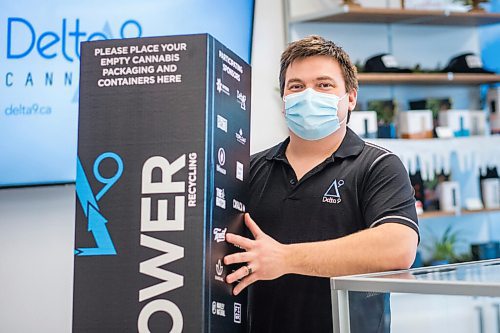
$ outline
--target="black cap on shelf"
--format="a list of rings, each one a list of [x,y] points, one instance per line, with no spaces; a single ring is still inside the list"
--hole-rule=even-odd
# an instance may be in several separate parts
[[[493,74],[494,72],[487,70],[483,68],[483,64],[480,57],[474,53],[468,52],[470,53],[464,53],[459,55],[452,58],[448,64],[443,70],[443,72],[466,73],[478,73]]]
[[[382,53],[384,54],[379,54],[372,57],[366,60],[364,71],[367,72],[380,72],[401,73],[410,73],[412,70],[405,68],[400,68],[394,56],[387,53]]]

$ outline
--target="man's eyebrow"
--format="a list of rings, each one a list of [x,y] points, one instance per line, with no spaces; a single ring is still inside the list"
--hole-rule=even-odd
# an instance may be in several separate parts
[[[300,79],[298,78],[293,78],[289,79],[286,83],[287,83],[287,85],[291,83],[302,83],[304,82]]]

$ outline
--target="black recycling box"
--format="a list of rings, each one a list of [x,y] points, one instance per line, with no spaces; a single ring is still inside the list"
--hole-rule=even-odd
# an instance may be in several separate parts
[[[244,332],[246,324],[246,292],[236,297],[231,294],[232,287],[223,281],[236,267],[226,267],[222,260],[224,255],[239,250],[224,241],[226,232],[244,234],[243,214],[247,200],[247,183],[249,166],[250,88],[251,71],[249,65],[208,34],[102,41],[82,43],[81,60],[75,241],[73,319],[73,332]]]

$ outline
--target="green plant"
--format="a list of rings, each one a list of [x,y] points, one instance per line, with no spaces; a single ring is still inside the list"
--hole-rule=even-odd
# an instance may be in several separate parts
[[[488,2],[491,0],[454,0],[454,2],[458,2],[463,4],[466,5],[474,5],[483,2]]]
[[[446,229],[441,237],[434,235],[430,236],[432,237],[431,244],[425,246],[431,253],[431,261],[441,261],[445,260],[449,262],[454,262],[459,261],[460,257],[456,252],[455,246],[456,248],[457,243],[462,242],[459,238],[460,231],[456,230],[453,230],[453,226],[449,225]]]
[[[358,2],[357,4],[357,1],[353,0],[343,0],[343,3],[346,5],[356,6],[360,6]]]
[[[370,110],[376,111],[377,115],[377,119],[379,123],[385,124],[389,124],[393,122],[397,111],[397,103],[393,100],[373,100],[368,102],[367,106],[369,111]]]
[[[426,102],[426,108],[432,111],[433,117],[433,119],[438,119],[439,113],[440,111],[444,111],[452,108],[451,98],[428,98]]]
[[[491,0],[454,0],[454,2],[458,2],[463,4],[466,5],[472,6],[472,10],[475,11],[480,11],[482,10],[479,6],[480,3],[486,3],[490,1]]]

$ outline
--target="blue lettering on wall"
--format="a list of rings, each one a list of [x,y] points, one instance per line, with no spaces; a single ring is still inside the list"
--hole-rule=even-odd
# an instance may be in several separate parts
[[[79,39],[80,37],[84,37],[87,34],[84,32],[80,32],[80,24],[79,19],[77,19],[75,25],[75,31],[69,33],[69,37],[70,36],[75,38],[75,53],[78,59],[79,57],[80,59],[79,46]],[[65,22],[66,20],[67,19],[62,20]]]
[[[80,57],[79,46],[82,41],[103,40],[113,38],[105,32],[100,31],[89,33],[81,30],[80,19],[74,19],[74,27],[70,27],[68,19],[63,18],[61,22],[61,31],[38,31],[36,27],[29,21],[23,18],[16,17],[12,17],[7,19],[7,59],[20,59],[34,53],[45,59],[52,59],[58,56],[64,57],[67,61],[72,62]],[[119,28],[121,38],[133,38],[142,36],[142,28],[139,22],[132,20],[127,20]]]
[[[63,37],[62,42],[62,53],[65,59],[71,62],[73,61],[73,58],[69,57],[66,52],[66,40],[64,37],[66,34],[66,19],[63,19],[62,24],[62,33]],[[75,28],[76,30],[79,29],[79,19],[76,20]],[[78,39],[75,39],[75,44],[78,49],[79,46]]]
[[[8,18],[7,33],[7,58],[11,58],[14,59],[21,58],[29,54],[33,48],[35,44],[35,32],[31,24],[27,20],[20,18]],[[16,22],[22,24],[29,29],[30,37],[30,42],[29,46],[25,51],[18,54],[13,54],[11,46],[12,46],[12,24]],[[22,40],[27,40],[26,38]]]
[[[137,35],[135,36],[139,37],[142,36],[142,28],[138,22],[133,20],[129,20],[125,22],[124,22],[120,30],[120,34],[121,38],[131,38],[129,35],[125,34],[125,29],[126,29],[128,25],[135,25],[137,30]]]
[[[32,74],[30,73],[28,73],[26,78],[25,85],[26,86],[30,85],[33,86],[33,81]]]
[[[46,72],[45,75],[45,83],[46,87],[48,85],[52,86],[53,84],[53,73]]]
[[[48,31],[50,32],[46,32],[41,35],[37,42],[37,49],[38,51],[42,57],[48,59],[55,58],[57,54],[54,52],[50,54],[45,54],[44,51],[48,49],[55,44],[60,40],[59,36],[54,32]],[[46,43],[44,43],[44,40],[47,40],[46,36],[47,37],[52,37],[52,41],[48,38],[50,40]]]
[[[13,74],[12,72],[9,72],[6,74],[5,81],[6,86],[11,87],[13,84],[12,80]]]

